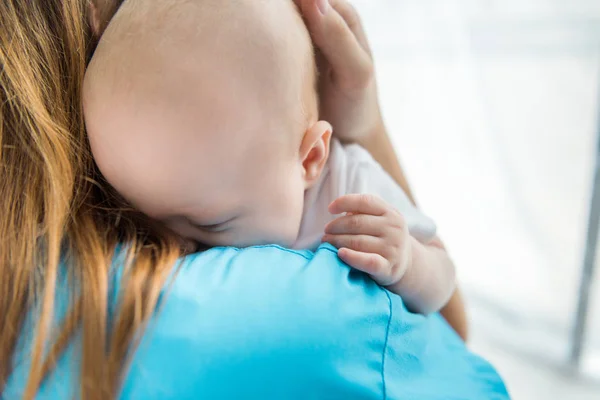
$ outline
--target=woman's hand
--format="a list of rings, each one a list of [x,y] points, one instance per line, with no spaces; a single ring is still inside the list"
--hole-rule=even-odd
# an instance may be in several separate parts
[[[320,73],[320,118],[326,120],[332,124],[335,136],[343,141],[352,142],[361,141],[376,131],[382,129],[383,124],[377,94],[372,55],[359,16],[351,4],[346,0],[294,0],[301,10],[317,50],[317,61]]]

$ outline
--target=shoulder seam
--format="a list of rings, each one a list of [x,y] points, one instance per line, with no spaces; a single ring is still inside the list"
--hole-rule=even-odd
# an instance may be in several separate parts
[[[319,249],[328,251],[330,252],[336,255],[337,255],[337,251],[334,250],[334,249],[327,247],[322,247]]]
[[[385,366],[388,343],[391,326],[391,322],[393,317],[393,307],[392,300],[390,294],[386,289],[380,288],[380,289],[386,296],[388,301],[389,309],[389,315],[386,327],[384,343],[382,351],[381,360],[381,370],[382,388],[383,400],[387,400],[387,389],[385,375]],[[326,250],[335,254],[338,254],[332,249],[327,247],[323,247],[322,250]]]
[[[287,253],[299,256],[309,261],[312,259],[308,256],[300,251],[295,250],[286,248],[279,245],[273,244],[268,244],[266,245],[258,245],[252,246],[245,248],[246,250],[257,249],[276,249],[281,250]],[[236,247],[216,246],[211,249],[229,249],[234,251],[238,253],[243,249]]]
[[[285,248],[281,246],[277,245],[263,245],[261,246],[254,246],[254,248],[273,248],[281,250],[287,253],[302,257],[303,258],[308,261],[312,260],[311,259],[311,258],[301,252],[291,249]]]
[[[389,308],[389,316],[387,324],[385,337],[383,349],[382,354],[382,364],[381,371],[383,390],[383,400],[387,400],[387,391],[385,375],[385,366],[389,335],[390,333],[391,323],[393,315],[393,309],[392,300],[388,291],[382,288],[381,290],[386,294],[388,300]]]

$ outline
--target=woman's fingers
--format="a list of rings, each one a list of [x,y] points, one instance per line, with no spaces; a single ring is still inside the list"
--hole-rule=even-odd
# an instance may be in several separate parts
[[[344,20],[357,39],[364,50],[371,54],[370,46],[359,15],[353,5],[346,0],[331,0],[331,4]]]
[[[369,53],[361,44],[355,34],[338,11],[326,0],[301,0],[301,6],[302,12],[314,42],[327,60],[331,65],[335,80],[348,87],[364,87],[373,78],[373,64]],[[339,0],[330,0],[350,18],[352,14],[348,7]]]
[[[382,216],[388,211],[389,207],[386,202],[377,196],[365,194],[348,194],[340,197],[332,202],[329,206],[329,212],[333,214],[351,213],[356,214],[366,214],[376,216]]]
[[[348,234],[355,235],[362,234],[374,236],[382,236],[385,232],[385,226],[381,218],[382,217],[364,214],[355,214],[349,213],[330,222],[326,225],[324,230],[326,234],[335,235]]]
[[[366,253],[346,248],[340,248],[338,251],[338,257],[348,265],[356,269],[364,272],[370,275],[381,284],[379,281],[382,271],[389,269],[389,262],[381,255],[373,253]]]

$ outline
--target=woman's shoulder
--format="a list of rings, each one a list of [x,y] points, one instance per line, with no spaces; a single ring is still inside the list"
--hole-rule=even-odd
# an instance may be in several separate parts
[[[383,360],[391,307],[388,294],[363,275],[352,271],[337,258],[335,249],[325,244],[315,252],[287,250],[276,246],[264,246],[245,249],[219,248],[189,257],[183,261],[166,290],[155,319],[147,329],[134,358],[123,395],[127,398],[183,398],[187,395],[196,398],[295,398],[291,394],[298,393],[299,398],[322,397],[322,393],[337,393],[343,398],[381,398]]]
[[[489,364],[467,350],[462,342],[439,316],[426,317],[409,313],[399,297],[381,288],[363,274],[352,270],[338,259],[335,248],[324,244],[316,252],[287,250],[276,246],[255,247],[241,250],[230,248],[214,249],[184,260],[166,291],[155,318],[148,327],[135,354],[124,386],[123,399],[207,398],[230,399],[247,398],[320,399],[324,398],[357,399],[406,398],[431,399],[444,398],[485,399],[507,399],[508,395],[501,379]]]
[[[299,399],[347,398],[356,399],[407,398],[430,399],[446,398],[483,399],[508,399],[503,381],[489,364],[470,352],[439,316],[426,317],[409,313],[400,298],[379,287],[365,275],[352,270],[338,259],[335,248],[324,244],[316,252],[287,250],[276,246],[266,246],[244,249],[218,248],[183,259],[162,294],[158,309],[141,336],[138,348],[132,355],[123,384],[122,399],[268,399],[272,398]],[[56,400],[69,397],[78,375],[76,345],[71,344],[60,359],[56,369],[41,387],[39,398]],[[25,381],[27,367],[26,363],[17,367],[5,390],[6,398],[19,398]],[[114,288],[114,294],[119,292],[117,272]],[[115,262],[115,272],[120,270],[119,256]],[[23,352],[28,352],[25,339]]]
[[[311,311],[311,317],[316,319],[330,316],[332,312],[339,313],[346,309],[352,309],[352,302],[362,302],[363,308],[376,309],[387,314],[390,306],[387,293],[362,273],[352,270],[337,257],[337,250],[329,244],[324,244],[315,251],[286,249],[275,245],[257,246],[244,249],[230,248],[217,248],[188,257],[181,262],[166,287],[157,318],[164,314],[171,318],[171,311],[177,311],[177,320],[183,312],[211,312],[211,317],[223,321],[237,321],[237,317],[245,319],[251,316],[253,321],[275,319],[281,323],[301,313],[304,319],[308,319],[307,312]]]

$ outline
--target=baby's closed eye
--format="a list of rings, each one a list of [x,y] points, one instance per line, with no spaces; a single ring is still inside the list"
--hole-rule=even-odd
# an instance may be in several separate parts
[[[214,233],[219,233],[224,232],[232,228],[232,223],[237,217],[234,217],[215,223],[204,224],[196,222],[188,218],[187,222],[195,228],[205,232]]]

